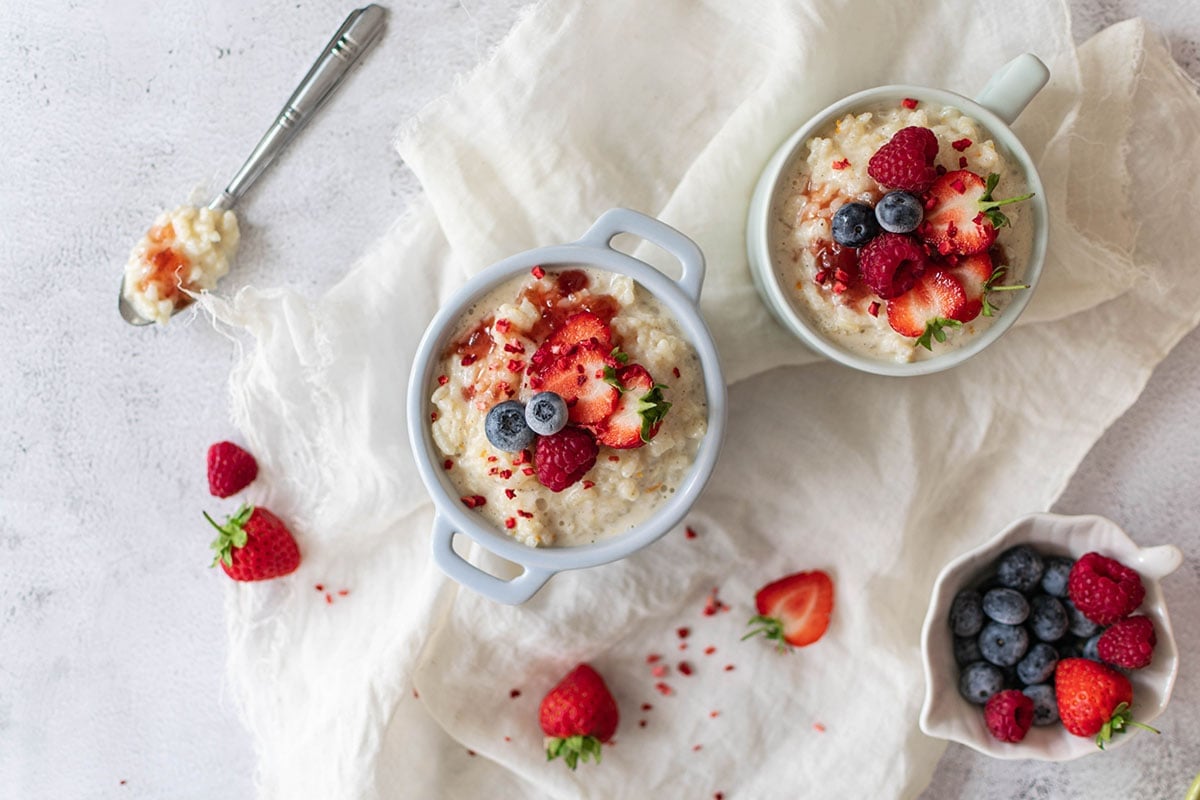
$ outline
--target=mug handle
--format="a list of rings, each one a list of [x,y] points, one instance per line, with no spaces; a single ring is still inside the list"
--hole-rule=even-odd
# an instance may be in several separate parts
[[[611,248],[610,243],[617,234],[624,233],[635,235],[664,249],[678,260],[682,266],[682,274],[677,283],[684,292],[693,302],[698,304],[705,272],[704,256],[698,246],[685,235],[657,219],[627,208],[613,208],[601,215],[578,243],[582,245]]]
[[[452,544],[455,530],[441,514],[436,514],[433,527],[432,542],[434,561],[446,574],[462,585],[494,601],[510,605],[519,605],[530,599],[556,572],[522,564],[524,571],[520,576],[508,581],[493,576],[471,564],[454,551]]]
[[[1031,53],[1024,53],[1001,67],[991,77],[983,89],[975,98],[975,102],[997,115],[1006,124],[1011,125],[1033,98],[1048,82],[1050,74],[1046,65],[1036,56]]]

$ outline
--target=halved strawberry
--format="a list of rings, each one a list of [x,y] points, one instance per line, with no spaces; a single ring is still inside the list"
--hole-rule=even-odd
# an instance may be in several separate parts
[[[561,396],[568,406],[568,420],[580,424],[594,424],[610,416],[616,407],[620,396],[618,388],[605,381],[606,370],[618,368],[619,364],[610,354],[608,346],[592,342],[575,345],[569,352],[556,358],[541,374],[533,387],[538,391],[551,391]],[[531,386],[535,383],[531,375]]]
[[[828,628],[834,600],[834,589],[832,581],[826,573],[818,570],[792,574],[769,584],[758,590],[755,599],[758,614],[751,618],[749,625],[755,626],[742,640],[759,634],[778,642],[777,647],[780,651],[786,651],[787,645],[802,647],[819,640]]]
[[[962,309],[950,318],[966,323],[975,319],[982,310],[986,292],[994,271],[992,259],[986,251],[962,258],[948,273],[959,281],[965,293],[966,301]]]
[[[662,391],[665,387],[655,383],[649,372],[639,365],[629,365],[617,370],[613,370],[609,377],[610,381],[619,384],[621,393],[617,406],[613,414],[595,426],[594,430],[598,443],[617,449],[626,449],[640,447],[656,435],[671,404],[663,399]]]
[[[577,313],[568,318],[545,340],[532,357],[530,362],[535,372],[543,371],[558,356],[568,353],[575,345],[593,341],[611,348],[611,328],[599,316],[587,311]]]
[[[997,207],[1027,199],[1033,195],[1029,194],[1003,200],[993,200],[991,195],[1000,177],[991,173],[986,179],[967,170],[956,170],[940,176],[929,189],[925,205],[925,218],[916,231],[923,239],[943,254],[955,253],[965,255],[986,251],[996,239],[997,228],[1008,225],[1008,219]]]
[[[916,344],[932,350],[931,338],[943,343],[946,337],[943,328],[948,327],[957,327],[961,325],[957,318],[962,314],[967,302],[967,297],[960,282],[944,270],[932,270],[923,274],[909,291],[887,302],[888,321],[892,328],[903,336],[917,338]]]

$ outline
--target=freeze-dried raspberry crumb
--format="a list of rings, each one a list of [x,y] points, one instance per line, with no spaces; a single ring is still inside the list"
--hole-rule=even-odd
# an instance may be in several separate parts
[[[469,756],[474,757],[476,756],[476,752],[474,750],[468,749],[466,751]]]
[[[516,698],[521,695],[521,691],[519,689],[515,688],[510,691],[510,698]]]
[[[676,632],[678,637],[682,639],[687,638],[690,634],[690,628],[686,627],[679,627]]]
[[[443,468],[448,471],[451,470],[454,464],[453,460],[446,458],[443,464]]]
[[[821,733],[825,732],[826,730],[825,726],[821,722],[817,722],[813,724],[813,728],[816,732]]]
[[[678,647],[679,651],[687,650],[689,645],[685,642],[681,642]]]
[[[440,375],[438,380],[439,387],[445,385],[448,381],[448,377],[445,375]]]
[[[720,714],[720,712],[716,710],[714,710],[709,713],[710,718],[717,718]]]
[[[732,664],[728,664],[724,666],[724,671],[733,671],[736,667]]]
[[[330,593],[326,593],[325,595],[325,599],[326,603],[331,605],[333,602],[333,598],[331,594]]]
[[[665,665],[660,664],[653,667],[652,672],[653,676],[659,678],[665,677],[668,674],[669,668]]]
[[[697,535],[693,528],[692,529],[690,526],[685,528],[685,535],[687,539],[696,539]]]
[[[694,752],[698,752],[702,749],[702,745],[700,744],[695,744],[692,749]]]
[[[340,596],[346,596],[350,593],[348,589],[340,589],[342,590],[338,590],[337,594]]]
[[[843,170],[849,167],[850,163],[848,159],[843,158],[832,163],[832,168],[839,171]]]
[[[651,664],[655,663],[662,658],[661,654],[653,653],[646,656],[646,663]]]
[[[904,98],[902,101],[902,106],[907,109],[912,110],[916,108],[919,102],[914,98]]]
[[[961,152],[971,146],[973,140],[964,137],[951,143],[952,148],[957,151]]]
[[[693,670],[689,662],[685,661],[681,661],[678,665],[677,668],[680,673],[686,676],[690,676]]]
[[[649,703],[643,703],[641,706],[641,710],[644,711],[648,711],[652,710],[653,706]]]
[[[716,646],[711,646],[706,647],[704,651],[704,655],[713,655],[716,651]]]
[[[324,588],[323,584],[317,584],[314,586],[315,590],[319,592],[323,592]]]
[[[544,269],[540,266],[534,266],[531,270],[531,274],[538,280],[542,279],[546,274]]]
[[[672,695],[673,691],[669,685],[664,682],[659,682],[655,684],[655,689],[661,694],[665,696]]]
[[[639,728],[640,727],[646,727],[647,723],[648,722],[644,719],[638,721]]]

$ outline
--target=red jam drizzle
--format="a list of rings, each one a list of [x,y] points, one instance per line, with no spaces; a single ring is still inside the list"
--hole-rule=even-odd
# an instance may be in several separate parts
[[[144,294],[150,285],[155,284],[159,287],[158,295],[161,300],[172,300],[177,307],[183,307],[192,302],[192,298],[181,292],[182,274],[190,268],[190,261],[174,248],[175,232],[170,222],[163,226],[153,226],[146,236],[151,243],[144,257],[144,261],[150,265],[149,273],[136,284],[135,290]]]
[[[541,313],[541,318],[527,334],[535,341],[542,342],[571,315],[584,311],[595,314],[607,323],[619,312],[620,306],[616,299],[606,294],[580,295],[589,285],[589,277],[581,270],[565,270],[556,274],[553,280],[543,279],[524,289],[518,298],[518,302],[528,299]]]

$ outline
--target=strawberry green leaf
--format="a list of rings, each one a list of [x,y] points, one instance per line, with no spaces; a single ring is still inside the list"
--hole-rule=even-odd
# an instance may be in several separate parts
[[[754,615],[747,624],[752,628],[740,639],[743,641],[760,635],[769,640],[776,641],[776,650],[782,653],[790,652],[792,648],[784,638],[782,621],[777,618],[761,615]]]
[[[649,442],[653,436],[654,428],[664,419],[672,404],[664,400],[663,390],[670,387],[656,383],[648,393],[640,398],[638,402],[637,411],[642,420],[641,431],[640,435],[643,442]]]
[[[624,393],[626,391],[617,376],[615,368],[609,366],[605,366],[603,372],[603,381],[617,388],[620,393]]]
[[[215,551],[214,558],[209,567],[215,567],[219,562],[232,567],[232,551],[246,546],[247,540],[247,534],[244,528],[254,511],[254,507],[245,503],[235,514],[228,518],[223,525],[217,523],[205,512],[201,512],[208,521],[219,533],[218,537],[212,541],[209,547]]]
[[[1029,284],[1017,284],[1005,285],[1000,283],[1008,269],[1005,265],[996,268],[983,286],[982,311],[983,316],[991,317],[995,315],[997,309],[989,301],[988,295],[993,292],[1017,291],[1030,288]]]
[[[591,759],[598,764],[602,761],[602,743],[594,736],[575,735],[565,738],[557,737],[547,740],[547,760],[553,760],[561,755],[569,769],[574,770],[580,760],[585,762]]]
[[[978,202],[980,211],[987,217],[994,228],[1007,227],[1011,223],[1004,214],[996,209],[1000,206],[1020,202],[1035,196],[1031,193],[1002,200],[993,200],[991,196],[999,181],[1000,177],[997,173],[990,173],[986,180],[984,193]]]
[[[620,347],[614,347],[609,356],[622,365],[629,363],[629,355],[620,350]]]
[[[962,323],[956,320],[939,317],[928,322],[924,332],[916,341],[916,346],[922,346],[931,351],[932,351],[932,339],[943,344],[946,340],[945,328],[952,327],[961,327]]]
[[[1125,732],[1126,727],[1137,727],[1159,735],[1160,731],[1148,725],[1133,720],[1131,707],[1128,703],[1122,702],[1115,707],[1110,718],[1102,727],[1096,738],[1096,742],[1099,749],[1103,750],[1106,743],[1110,741],[1113,735]]]

